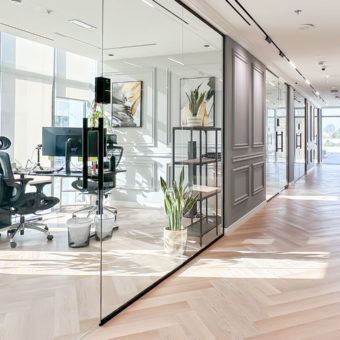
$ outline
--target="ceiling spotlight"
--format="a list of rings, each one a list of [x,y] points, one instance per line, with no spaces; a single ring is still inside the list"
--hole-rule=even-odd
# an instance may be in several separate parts
[[[271,39],[267,34],[265,39],[270,45],[272,42],[272,40]]]
[[[305,79],[306,84],[309,85],[311,84],[309,80],[307,79]]]
[[[289,61],[289,65],[290,64],[292,68],[296,69],[297,68],[295,64],[291,61]]]
[[[93,30],[91,29],[96,29],[96,27],[79,20],[75,19],[71,19],[73,20],[69,20],[69,22],[80,27],[84,29]]]
[[[284,54],[280,49],[279,56],[283,58],[284,57],[286,56]]]
[[[114,55],[115,54],[109,53],[108,56],[113,57]]]

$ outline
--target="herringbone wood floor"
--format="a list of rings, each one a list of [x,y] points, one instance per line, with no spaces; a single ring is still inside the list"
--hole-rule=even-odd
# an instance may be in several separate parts
[[[99,339],[140,340],[171,339],[247,339],[251,340],[302,339],[320,339],[327,340],[340,339],[340,166],[328,166],[322,168],[318,167],[314,171],[267,204],[262,210],[231,235],[222,239],[202,255],[104,326],[97,329],[86,337],[87,340]]]

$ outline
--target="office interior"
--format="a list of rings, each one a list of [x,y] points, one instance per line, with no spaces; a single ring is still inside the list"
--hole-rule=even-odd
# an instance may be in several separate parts
[[[302,177],[319,162],[336,163],[339,152],[334,144],[335,121],[339,120],[338,110],[322,109],[312,100],[274,73],[235,41],[221,33],[178,2],[169,0],[146,1],[134,0],[76,0],[71,2],[51,2],[54,11],[45,10],[39,1],[16,6],[9,2],[1,4],[1,11],[8,13],[6,25],[1,24],[0,47],[0,137],[1,153],[9,154],[12,171],[28,194],[42,190],[34,199],[40,209],[15,206],[27,220],[27,228],[21,236],[20,228],[13,237],[11,228],[20,226],[20,213],[9,216],[8,211],[1,211],[0,241],[1,277],[0,299],[6,312],[2,326],[5,339],[39,338],[50,339],[76,339],[113,316],[224,234],[232,231],[239,221]],[[184,183],[198,198],[194,207],[181,220],[187,235],[184,244],[171,250],[166,246],[164,229],[168,224],[160,178],[171,188],[173,180],[178,183],[183,168]],[[98,156],[95,151],[90,151],[87,167],[92,187],[83,190],[84,118],[88,118],[88,125],[98,125],[101,116],[105,129],[104,173],[109,174],[106,189],[98,195]],[[91,218],[90,238],[78,246],[68,222],[74,218]],[[189,97],[194,90],[205,98],[198,108],[202,127],[188,124],[190,113]],[[98,76],[110,80],[110,100],[106,103],[95,100],[95,80]],[[31,26],[26,29],[17,24],[27,16],[31,17]],[[70,169],[66,169],[66,143],[69,139]],[[99,141],[91,139],[88,148],[98,150]],[[109,231],[105,237],[100,237],[105,224]],[[104,207],[98,214],[98,204]],[[30,223],[39,229],[30,229]],[[12,328],[20,322],[22,327]]]
[[[11,168],[16,180],[25,190],[24,202],[25,210],[18,203],[12,204],[11,224],[5,222],[9,215],[4,202],[4,222],[0,228],[1,286],[2,305],[11,310],[4,324],[6,329],[23,318],[29,323],[37,325],[43,312],[47,338],[72,339],[85,333],[175,269],[223,234],[222,130],[223,108],[223,37],[175,1],[161,0],[154,7],[139,1],[106,1],[54,2],[54,13],[34,12],[35,4],[26,3],[19,7],[2,4],[13,22],[21,16],[30,15],[46,31],[43,37],[1,26],[1,118],[2,153],[9,154]],[[167,249],[164,244],[164,229],[168,223],[160,180],[161,176],[170,188],[173,181],[177,182],[183,170],[183,187],[188,184],[188,192],[198,196],[197,201],[181,222],[188,235],[180,249]],[[110,172],[101,198],[97,178],[84,190],[83,168],[84,142],[83,118],[87,117],[89,126],[98,124],[98,116],[103,117],[105,140],[104,176]],[[189,105],[188,98],[195,89],[203,98],[198,114],[203,126],[187,127]],[[109,78],[111,95],[108,103],[95,102],[95,77]],[[98,174],[99,154],[90,150],[98,150],[100,140],[88,138],[88,173]],[[69,223],[84,222],[88,217],[91,221],[90,239],[80,241]],[[28,210],[30,194],[45,204]],[[19,338],[28,330],[23,326],[10,335]],[[31,305],[28,309],[12,306],[15,300]],[[98,230],[105,225],[110,231],[101,238]],[[42,183],[40,196],[34,196],[37,191],[34,183]],[[28,326],[31,338],[40,331]],[[8,187],[8,173],[3,170],[4,185]],[[26,230],[17,229],[25,217]],[[6,168],[6,155],[0,166]],[[20,294],[7,294],[20,288]],[[98,200],[104,208],[98,211]]]

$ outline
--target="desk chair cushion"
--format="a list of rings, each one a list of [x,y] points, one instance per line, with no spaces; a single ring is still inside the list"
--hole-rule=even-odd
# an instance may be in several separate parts
[[[83,189],[83,181],[82,179],[78,179],[74,181],[71,184],[73,188],[80,192],[88,194],[94,194],[94,195],[98,194],[98,182],[90,181],[88,181],[88,185],[87,189]],[[110,191],[114,188],[113,182],[112,181],[108,182],[105,182],[105,180],[103,185],[104,187],[104,193],[106,193]]]

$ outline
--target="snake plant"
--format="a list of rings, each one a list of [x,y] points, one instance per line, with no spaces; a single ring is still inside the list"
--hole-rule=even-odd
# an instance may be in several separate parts
[[[167,229],[173,231],[178,231],[183,229],[182,223],[183,215],[187,214],[194,206],[198,199],[198,195],[194,196],[193,191],[187,186],[189,185],[183,186],[184,176],[184,168],[182,168],[179,178],[178,185],[175,180],[172,183],[172,188],[168,188],[166,181],[162,177],[160,178],[161,184],[161,188],[163,192],[164,196],[164,208],[166,213],[168,217],[168,225]]]
[[[202,84],[200,84],[195,90],[191,91],[190,90],[190,94],[186,93],[186,95],[189,101],[189,108],[193,116],[194,117],[196,117],[198,115],[199,109],[205,97],[206,93],[207,92],[199,92],[199,89]]]

